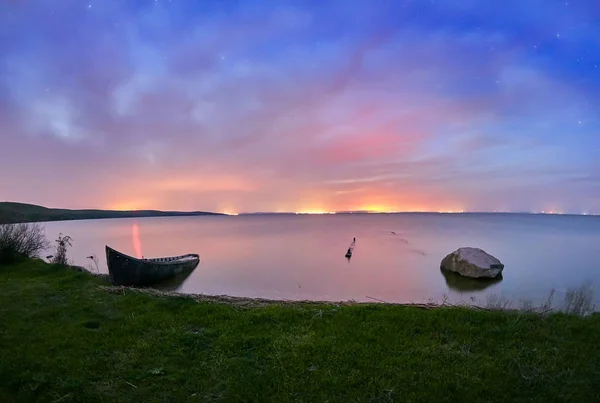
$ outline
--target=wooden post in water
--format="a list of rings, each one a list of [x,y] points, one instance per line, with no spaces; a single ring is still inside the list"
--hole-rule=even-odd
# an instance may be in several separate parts
[[[354,247],[355,247],[356,238],[353,238],[353,240],[345,255],[346,258],[350,259],[352,256]]]

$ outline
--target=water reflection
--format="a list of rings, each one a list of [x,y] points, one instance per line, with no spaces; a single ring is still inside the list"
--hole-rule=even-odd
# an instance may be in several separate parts
[[[139,231],[139,227],[136,221],[132,225],[132,242],[133,248],[135,252],[135,257],[140,258],[144,257],[143,256],[141,246]]]
[[[198,267],[199,263],[194,266],[189,268],[178,274],[174,277],[154,285],[151,287],[163,291],[175,291],[179,290],[188,278],[194,271]]]
[[[418,214],[386,214],[340,215],[321,216],[218,216],[96,220],[45,223],[47,237],[56,237],[60,232],[76,239],[68,255],[77,264],[86,266],[89,262],[86,256],[97,255],[100,272],[107,273],[104,246],[108,244],[131,256],[161,257],[198,253],[202,263],[186,278],[180,278],[170,285],[182,292],[269,298],[327,300],[356,300],[371,301],[367,296],[390,302],[426,302],[446,294],[473,291],[480,293],[502,293],[514,300],[522,298],[545,298],[551,288],[563,288],[588,282],[600,288],[600,276],[594,264],[600,239],[600,217],[533,216],[469,214],[454,215]],[[440,261],[450,252],[465,244],[492,251],[509,267],[519,267],[499,283],[499,279],[485,282],[438,273]],[[351,261],[343,258],[354,236],[357,242]]]
[[[463,276],[451,271],[440,269],[441,272],[445,279],[447,286],[451,289],[462,292],[473,291],[481,291],[493,285],[500,283],[503,279],[501,274],[497,277],[493,279],[476,279]]]

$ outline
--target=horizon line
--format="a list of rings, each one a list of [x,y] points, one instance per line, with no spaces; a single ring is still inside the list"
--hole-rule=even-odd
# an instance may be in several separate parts
[[[59,208],[33,204],[29,202],[13,201],[0,201],[0,204],[21,204],[53,210],[66,210],[77,211],[88,210],[103,211],[126,212],[138,212],[142,211],[168,213],[191,214],[203,213],[208,214],[233,216],[242,215],[315,215],[358,214],[510,214],[533,215],[562,215],[585,216],[600,216],[600,212],[593,211],[573,212],[567,212],[551,210],[530,211],[524,210],[519,210],[511,211],[505,210],[501,211],[495,210],[490,211],[484,210],[448,210],[444,211],[422,210],[387,211],[373,210],[349,210],[327,211],[310,210],[302,211],[258,211],[236,212],[232,211],[188,210],[178,210],[150,208],[117,209],[113,208]]]
[[[237,213],[227,212],[222,214],[230,216],[249,215],[333,215],[356,214],[504,214],[527,215],[561,215],[584,216],[600,216],[600,213],[590,212],[577,213],[573,212],[565,212],[543,211],[538,212],[532,211],[447,211],[379,211],[357,210],[355,211],[343,211],[321,212],[271,212],[267,211],[263,212],[243,212]]]

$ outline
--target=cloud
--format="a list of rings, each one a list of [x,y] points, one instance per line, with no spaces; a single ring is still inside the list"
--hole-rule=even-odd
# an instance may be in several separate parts
[[[352,2],[334,2],[312,7],[301,1],[272,9],[262,4],[216,7],[211,3],[199,5],[162,3],[143,6],[112,1],[94,3],[91,10],[76,1],[54,6],[40,0],[9,6],[12,18],[2,15],[0,33],[11,33],[17,40],[0,42],[0,122],[3,128],[0,167],[19,165],[19,177],[0,177],[0,198],[71,207],[139,206],[148,208],[221,210],[350,209],[368,206],[441,210],[502,205],[537,208],[544,192],[565,204],[588,204],[598,199],[598,191],[589,182],[573,179],[568,188],[583,197],[581,203],[569,202],[570,195],[553,190],[567,178],[584,178],[597,167],[598,117],[594,112],[600,104],[595,88],[573,81],[573,65],[550,65],[547,60],[560,60],[565,51],[553,32],[571,21],[553,6],[545,9],[545,19],[532,12],[527,25],[495,6],[483,7],[475,2],[441,3],[438,9]],[[576,10],[580,23],[590,19],[582,12],[588,5],[583,3]],[[578,46],[594,36],[578,31]],[[501,23],[486,19],[493,13]]]

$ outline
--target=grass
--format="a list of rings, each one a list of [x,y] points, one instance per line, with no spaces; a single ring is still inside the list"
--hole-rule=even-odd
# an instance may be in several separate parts
[[[431,402],[600,401],[600,350],[600,314],[582,317],[560,313],[544,316],[514,312],[488,311],[451,307],[430,310],[381,304],[296,304],[251,306],[186,298],[163,298],[141,292],[106,292],[102,278],[32,260],[17,265],[0,267],[0,402],[133,402]]]

